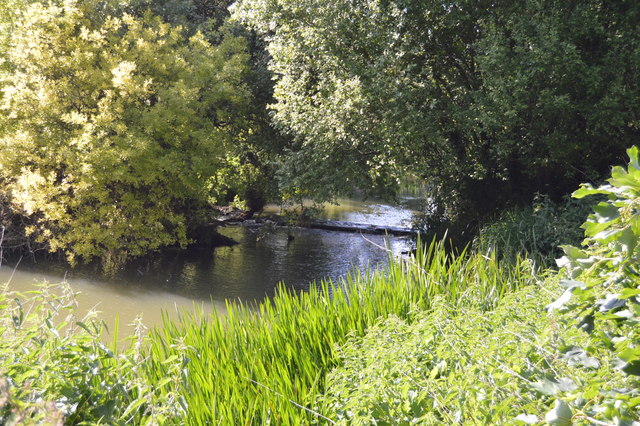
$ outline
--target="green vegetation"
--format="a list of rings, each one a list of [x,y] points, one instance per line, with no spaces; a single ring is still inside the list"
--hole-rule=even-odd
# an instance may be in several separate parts
[[[441,241],[420,247],[409,260],[393,259],[387,271],[355,274],[340,283],[320,283],[304,294],[281,288],[275,298],[255,306],[229,302],[227,315],[169,321],[144,339],[140,330],[127,351],[104,346],[105,328],[96,318],[76,319],[72,294],[47,287],[27,295],[0,294],[0,423],[184,423],[191,424],[410,423],[636,424],[640,417],[640,243],[640,162],[637,148],[630,148],[628,168],[615,167],[604,186],[583,185],[573,197],[600,196],[583,227],[586,236],[580,248],[577,224],[585,215],[578,202],[562,198],[585,180],[598,182],[637,140],[640,126],[640,1],[462,0],[446,3],[428,0],[315,1],[311,0],[123,0],[0,0],[0,263],[5,249],[32,251],[34,240],[72,262],[99,259],[107,269],[168,246],[186,246],[192,234],[210,221],[213,204],[233,204],[257,213],[268,199],[327,201],[357,189],[393,193],[406,175],[425,179],[430,192],[429,220],[478,235],[473,248],[457,253]],[[545,268],[563,243],[559,272]]]
[[[36,240],[51,250],[64,252],[71,261],[100,259],[108,268],[168,246],[188,244],[195,231],[212,219],[212,204],[232,204],[255,214],[270,200],[312,199],[321,202],[358,191],[392,194],[408,174],[426,181],[431,201],[425,209],[431,229],[457,229],[469,242],[487,218],[531,205],[538,193],[557,204],[582,181],[600,181],[638,137],[640,6],[633,2],[506,0],[495,2],[462,0],[447,4],[431,0],[347,2],[308,0],[177,0],[98,0],[84,1],[0,0],[0,198],[2,223],[27,252]]]
[[[224,158],[225,148],[233,143],[236,109],[248,102],[248,94],[241,84],[247,61],[244,42],[241,38],[227,37],[214,47],[198,34],[187,39],[182,31],[147,13],[140,18],[125,14],[101,16],[100,2],[65,2],[62,6],[33,4],[14,30],[9,58],[15,70],[4,84],[3,114],[0,119],[4,133],[0,141],[0,169],[15,208],[38,219],[32,231],[47,241],[52,250],[63,249],[71,261],[78,257],[89,260],[97,256],[108,264],[120,265],[129,256],[139,256],[160,247],[175,244],[185,245],[187,222],[194,219],[207,197],[206,180],[215,174]]]
[[[71,421],[267,424],[333,423],[346,424],[402,423],[406,424],[473,423],[627,424],[640,418],[638,264],[640,253],[640,167],[637,148],[632,148],[628,168],[615,167],[607,185],[595,188],[585,184],[574,196],[607,195],[584,225],[586,236],[583,249],[565,246],[564,270],[536,273],[530,260],[516,257],[512,264],[478,253],[447,254],[442,242],[421,247],[409,261],[394,261],[387,271],[353,276],[338,286],[322,283],[303,294],[281,288],[276,297],[255,307],[228,303],[228,314],[199,319],[187,316],[176,322],[167,319],[162,329],[153,331],[144,344],[139,339],[130,350],[117,355],[100,344],[101,327],[95,322],[56,321],[55,314],[69,307],[54,297],[51,302],[38,292],[32,314],[18,301],[4,294],[0,359],[3,420],[64,417]]]
[[[640,4],[632,2],[530,0],[474,1],[393,0],[389,1],[239,0],[233,7],[234,16],[266,36],[276,79],[274,113],[275,122],[297,138],[286,160],[286,182],[323,198],[335,191],[345,191],[355,183],[363,187],[392,185],[409,170],[426,180],[436,194],[433,218],[458,219],[465,225],[503,209],[506,204],[530,204],[536,193],[547,194],[557,201],[576,188],[581,181],[602,179],[611,165],[622,161],[625,149],[637,142],[638,124],[636,112],[640,101],[638,82]]]
[[[109,347],[102,341],[106,336],[103,323],[96,319],[95,311],[82,318],[77,317],[75,299],[68,286],[63,284],[55,286],[43,285],[37,290],[22,294],[7,293],[6,288],[0,295],[0,423],[5,424],[72,424],[84,422],[112,424],[128,424],[132,421],[158,423],[167,418],[179,418],[185,411],[178,403],[179,395],[156,392],[163,387],[160,382],[150,383],[142,373],[144,361],[144,326],[140,323],[129,350],[116,353],[117,329],[114,334],[114,343]],[[182,372],[178,365],[168,369],[165,378],[180,381]]]
[[[431,310],[418,312],[406,321],[394,316],[382,319],[363,336],[353,337],[339,349],[340,366],[332,371],[326,379],[327,389],[321,407],[328,416],[344,424],[475,424],[503,424],[511,422],[520,414],[534,414],[538,417],[548,409],[549,396],[540,394],[535,390],[547,382],[553,386],[547,375],[554,370],[563,377],[575,377],[567,366],[548,349],[559,344],[558,333],[565,339],[575,333],[550,322],[544,309],[556,291],[550,282],[543,286],[530,286],[505,296],[496,309],[489,312],[479,309],[471,297],[453,306],[444,300],[436,299]]]
[[[189,420],[194,424],[232,420],[245,424],[262,424],[268,422],[295,424],[311,422],[318,415],[294,405],[291,401],[314,410],[318,403],[316,398],[325,391],[324,377],[335,364],[334,349],[351,334],[360,335],[380,318],[393,314],[404,319],[415,311],[429,308],[434,297],[439,295],[454,305],[466,295],[488,310],[495,305],[502,294],[534,282],[534,278],[529,263],[523,260],[513,268],[502,269],[496,260],[477,255],[448,256],[442,244],[434,243],[419,254],[412,264],[395,263],[387,272],[352,277],[339,287],[333,289],[330,283],[323,283],[307,292],[297,294],[282,288],[274,298],[255,309],[247,306],[229,305],[227,317],[218,317],[205,321],[195,321],[188,317],[179,323],[166,322],[162,331],[152,334],[151,355],[157,361],[180,355],[189,359],[189,381],[175,391],[185,396]],[[158,380],[164,376],[164,368],[159,362],[152,367]],[[185,348],[183,353],[175,348]]]
[[[45,291],[30,301],[32,312],[10,294],[4,296],[3,338],[0,354],[0,371],[8,376],[9,390],[4,409],[5,418],[17,409],[15,416],[43,416],[52,402],[60,413],[70,419],[103,421],[187,419],[192,425],[210,422],[261,424],[270,421],[286,424],[297,424],[321,419],[314,411],[325,388],[324,377],[336,365],[335,346],[343,344],[351,334],[361,335],[381,318],[391,315],[407,319],[417,312],[429,308],[436,297],[456,306],[467,298],[475,300],[482,309],[489,310],[497,304],[502,295],[536,282],[529,261],[522,260],[512,267],[502,268],[497,260],[480,255],[449,256],[442,243],[433,243],[420,251],[412,263],[396,262],[387,271],[353,276],[337,287],[325,282],[305,293],[295,293],[282,288],[276,297],[255,307],[229,303],[227,314],[199,320],[185,315],[179,322],[166,321],[163,329],[152,332],[147,342],[121,354],[106,348],[101,342],[102,326],[94,320],[79,320],[64,317],[73,303],[69,297],[58,298]]]
[[[579,228],[591,209],[591,204],[572,198],[568,198],[558,203],[554,202],[547,196],[537,196],[531,207],[515,207],[502,212],[497,218],[481,227],[473,243],[474,249],[484,253],[497,253],[498,258],[510,261],[517,255],[529,257],[542,267],[550,267],[555,265],[555,260],[562,255],[562,250],[559,246],[568,244],[579,245],[583,238],[583,231]]]
[[[585,224],[584,250],[564,245],[566,255],[559,263],[566,268],[558,274],[553,273],[540,285],[525,287],[501,298],[498,307],[490,312],[478,308],[475,298],[462,298],[455,307],[445,300],[433,302],[434,310],[418,313],[409,321],[392,317],[382,320],[362,337],[354,337],[340,349],[341,365],[327,377],[327,392],[321,407],[328,416],[353,424],[402,421],[408,423],[504,423],[535,424],[545,421],[551,424],[629,424],[640,419],[640,337],[638,330],[640,307],[638,280],[640,221],[640,167],[637,147],[628,151],[630,159],[628,169],[615,167],[607,184],[596,189],[587,184],[573,194],[577,197],[595,194],[607,195],[608,200],[599,203]]]
[[[262,209],[268,190],[270,152],[281,140],[269,126],[264,105],[270,99],[261,79],[256,42],[232,26],[204,18],[186,28],[169,24],[138,2],[95,1],[63,2],[5,2],[0,23],[2,101],[0,105],[0,175],[1,225],[12,231],[12,237],[25,234],[33,241],[45,243],[49,250],[64,252],[70,262],[100,259],[107,269],[120,266],[128,260],[171,245],[186,246],[193,230],[212,218],[211,205],[235,201],[253,212]],[[24,224],[23,230],[11,225],[16,221]]]

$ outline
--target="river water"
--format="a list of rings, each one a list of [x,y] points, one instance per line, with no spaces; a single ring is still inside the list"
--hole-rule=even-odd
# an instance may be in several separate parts
[[[224,312],[226,300],[259,301],[274,294],[279,282],[293,289],[303,291],[314,281],[325,279],[337,280],[345,276],[354,268],[364,271],[370,268],[380,268],[386,264],[390,254],[397,255],[410,249],[411,241],[406,237],[389,237],[291,227],[248,227],[235,225],[218,228],[220,233],[239,242],[234,246],[203,250],[184,250],[164,253],[145,263],[135,265],[112,279],[99,278],[93,271],[79,269],[67,270],[61,264],[22,261],[19,265],[5,265],[0,268],[0,283],[9,283],[10,290],[29,291],[39,282],[57,283],[66,280],[75,292],[79,292],[78,302],[81,312],[95,308],[109,326],[118,317],[124,334],[130,332],[125,327],[141,314],[144,324],[150,327],[161,324],[163,311],[175,319],[180,312]],[[321,216],[328,219],[393,226],[407,226],[412,216],[415,200],[404,196],[396,206],[373,201],[340,200],[340,205],[325,205]],[[277,206],[269,206],[267,210],[277,210]]]

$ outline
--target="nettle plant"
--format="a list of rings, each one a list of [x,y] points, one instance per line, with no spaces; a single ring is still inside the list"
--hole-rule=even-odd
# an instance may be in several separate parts
[[[589,334],[590,347],[586,351],[600,355],[602,361],[625,375],[627,386],[590,396],[589,400],[593,405],[592,411],[605,418],[621,421],[637,419],[640,413],[640,394],[639,390],[640,360],[640,273],[640,168],[637,146],[627,150],[630,160],[627,168],[613,167],[610,180],[599,188],[585,183],[572,195],[577,198],[593,195],[600,195],[604,200],[598,203],[583,225],[585,236],[582,249],[571,246],[562,246],[565,256],[558,260],[558,265],[566,271],[568,277],[560,283],[568,289],[557,301],[551,304],[549,308],[568,312],[578,318],[580,327]]]

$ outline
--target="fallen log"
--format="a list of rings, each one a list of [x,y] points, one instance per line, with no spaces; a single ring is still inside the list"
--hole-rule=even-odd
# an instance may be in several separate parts
[[[390,235],[395,236],[408,236],[415,235],[419,232],[414,228],[396,226],[367,224],[343,221],[329,220],[322,220],[318,219],[312,220],[308,219],[293,226],[298,227],[325,230],[341,232]],[[285,226],[292,226],[289,222],[277,217],[272,217],[268,219],[230,220],[219,221],[223,224],[241,224],[239,225],[254,227],[266,225]]]
[[[418,232],[412,228],[384,225],[378,225],[358,223],[342,221],[326,220],[313,220],[308,223],[307,227],[314,229],[330,230],[334,231],[358,233],[377,234],[386,234],[396,236],[403,236],[414,235]]]

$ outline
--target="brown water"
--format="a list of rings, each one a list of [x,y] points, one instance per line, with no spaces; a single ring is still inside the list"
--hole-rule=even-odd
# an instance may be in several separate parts
[[[132,334],[135,328],[134,322],[140,316],[146,328],[161,325],[163,312],[171,318],[176,319],[182,314],[186,312],[193,314],[212,313],[214,304],[217,312],[225,313],[224,303],[216,301],[196,300],[163,291],[146,291],[139,289],[131,289],[117,284],[95,279],[72,278],[67,280],[73,291],[77,293],[76,298],[79,310],[78,317],[82,317],[92,310],[97,311],[100,319],[104,320],[107,325],[108,332],[112,334],[115,329],[116,317],[119,323],[119,337],[123,339]],[[0,284],[8,283],[8,289],[13,291],[24,292],[36,289],[39,284],[44,283],[54,284],[62,282],[64,278],[54,273],[38,272],[31,268],[25,270],[2,266],[0,270]]]
[[[172,318],[177,318],[180,312],[214,312],[225,312],[225,300],[257,301],[273,296],[279,282],[290,288],[303,291],[314,281],[325,279],[337,280],[345,276],[354,268],[363,271],[369,268],[379,268],[387,263],[390,255],[398,255],[411,247],[410,239],[297,228],[252,228],[241,226],[220,227],[220,232],[238,242],[236,246],[202,250],[186,250],[162,253],[152,260],[134,265],[112,279],[96,278],[95,272],[81,269],[67,270],[59,264],[21,262],[15,271],[12,264],[0,267],[0,283],[9,282],[9,289],[23,291],[31,290],[39,282],[57,283],[66,279],[74,291],[79,292],[78,299],[80,311],[87,311],[95,307],[109,326],[119,317],[121,334],[127,334],[132,330],[125,327],[141,314],[144,324],[150,327],[161,324],[163,310]],[[373,202],[349,201],[337,206],[327,206],[324,213],[327,218],[372,224],[404,225],[412,213],[409,209]]]

